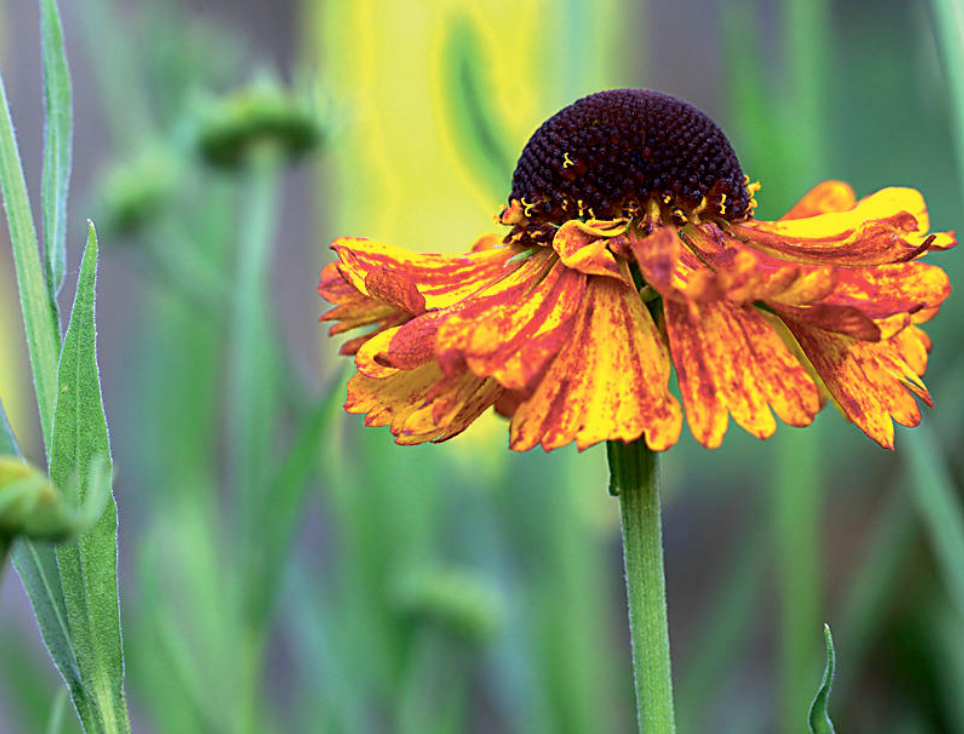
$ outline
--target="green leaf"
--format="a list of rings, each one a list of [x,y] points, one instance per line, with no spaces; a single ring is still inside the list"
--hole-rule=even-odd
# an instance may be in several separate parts
[[[123,665],[117,583],[116,505],[111,497],[103,514],[93,529],[75,541],[60,546],[55,550],[62,578],[70,633],[83,686],[94,713],[98,732],[129,732],[130,728],[123,687]],[[87,245],[82,262],[75,299],[60,361],[58,393],[51,444],[50,477],[60,488],[74,481],[79,485],[78,501],[83,502],[89,492],[102,490],[90,486],[90,470],[95,463],[109,457],[109,435],[103,407],[96,355],[95,290],[97,255],[96,233],[90,223]],[[107,470],[103,481],[111,481]]]
[[[809,714],[809,724],[812,734],[835,734],[835,730],[827,709],[835,671],[835,651],[830,626],[825,623],[824,628],[827,650],[827,663],[823,679],[811,706]]]
[[[31,213],[27,190],[2,77],[0,75],[0,192],[3,198],[11,240],[22,314],[45,445],[49,447],[51,427],[56,397],[57,368],[60,340],[55,313],[52,309],[42,268],[37,237]]]
[[[56,309],[56,297],[63,283],[66,264],[67,199],[71,167],[72,117],[72,93],[59,10],[55,0],[40,0],[45,102],[45,136],[42,196],[47,288],[51,305]]]

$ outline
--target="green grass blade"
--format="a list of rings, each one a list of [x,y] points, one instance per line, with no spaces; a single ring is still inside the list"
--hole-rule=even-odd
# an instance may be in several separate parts
[[[812,734],[835,734],[835,729],[828,712],[828,705],[835,672],[835,666],[836,658],[832,635],[829,625],[825,624],[824,628],[827,650],[827,662],[823,680],[810,708],[809,717],[809,724]]]
[[[320,443],[334,421],[340,418],[342,397],[340,374],[330,381],[327,390],[304,418],[296,434],[290,451],[267,484],[270,489],[270,508],[266,507],[262,515],[264,524],[262,544],[249,588],[252,622],[260,628],[267,623],[280,588],[283,575],[286,571],[285,556],[297,527],[311,475],[316,467]]]
[[[952,127],[957,149],[957,163],[959,180],[964,182],[964,5],[958,0],[931,0],[933,23],[947,84],[952,110]]]
[[[57,367],[60,348],[60,339],[50,301],[42,268],[36,231],[31,213],[27,190],[2,76],[0,74],[0,187],[6,212],[12,247],[24,326],[38,405],[41,426],[46,447],[50,442],[50,433],[56,399]]]
[[[45,133],[42,202],[47,286],[51,305],[56,309],[56,297],[63,283],[66,265],[67,200],[71,167],[72,120],[72,93],[60,15],[56,0],[40,0],[45,102]]]
[[[51,706],[50,714],[46,729],[46,734],[62,734],[64,723],[64,718],[68,693],[66,689],[60,688],[57,692]]]
[[[960,612],[964,613],[964,514],[959,497],[943,457],[936,437],[926,422],[913,431],[903,432],[904,450],[902,454],[910,469],[912,484],[912,494],[918,513],[923,521],[945,586],[952,601]]]
[[[84,688],[95,714],[99,732],[129,732],[130,728],[123,689],[123,661],[118,604],[116,527],[117,521],[116,506],[111,497],[106,510],[96,525],[78,539],[58,547],[56,551],[62,578],[70,631]],[[73,308],[64,343],[59,372],[60,382],[51,445],[50,477],[57,486],[64,487],[74,480],[79,484],[78,502],[97,489],[88,485],[92,465],[109,457],[109,436],[102,401],[96,354],[95,295],[97,244],[94,228],[90,225]],[[109,471],[104,480],[110,482]]]

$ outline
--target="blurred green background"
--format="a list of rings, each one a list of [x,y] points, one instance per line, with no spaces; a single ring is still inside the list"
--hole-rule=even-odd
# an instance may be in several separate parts
[[[616,503],[607,496],[604,451],[510,454],[504,423],[488,418],[448,444],[403,449],[340,410],[347,366],[316,320],[325,308],[313,290],[335,235],[362,235],[422,251],[461,252],[487,230],[507,195],[514,160],[541,121],[585,93],[620,86],[655,88],[678,96],[708,112],[728,133],[750,178],[761,180],[759,218],[776,218],[817,181],[840,177],[863,195],[890,184],[916,187],[925,194],[935,230],[962,229],[961,42],[951,21],[956,3],[707,0],[411,1],[76,0],[62,7],[74,84],[76,135],[68,279],[75,279],[88,215],[97,221],[103,246],[98,309],[102,375],[118,478],[122,621],[135,732],[467,732],[584,733],[633,731],[633,709]],[[822,622],[831,622],[838,646],[838,677],[830,709],[843,732],[964,732],[964,536],[961,452],[964,385],[960,299],[954,295],[928,329],[936,343],[927,380],[937,405],[917,432],[899,430],[896,453],[884,452],[828,408],[806,432],[784,427],[763,443],[732,427],[721,450],[707,452],[687,436],[662,462],[669,608],[681,732],[802,732],[823,665]],[[225,96],[280,81],[323,128],[323,144],[296,163],[219,169],[201,159],[196,141]],[[43,731],[59,689],[18,579],[8,573],[0,593],[0,733]],[[36,4],[0,0],[0,55],[31,189],[38,192],[43,135]],[[30,456],[40,456],[9,251],[0,246],[0,395]],[[955,251],[934,258],[958,283],[964,271]]]

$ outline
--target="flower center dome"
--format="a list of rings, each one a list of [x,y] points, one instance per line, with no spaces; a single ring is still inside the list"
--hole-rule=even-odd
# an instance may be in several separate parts
[[[512,179],[511,199],[519,199],[530,222],[560,224],[574,217],[604,219],[633,216],[654,200],[658,205],[692,211],[703,203],[714,214],[733,220],[750,217],[751,195],[735,152],[720,128],[704,113],[675,97],[648,90],[624,89],[598,92],[581,99],[552,116],[533,134],[523,150]]]

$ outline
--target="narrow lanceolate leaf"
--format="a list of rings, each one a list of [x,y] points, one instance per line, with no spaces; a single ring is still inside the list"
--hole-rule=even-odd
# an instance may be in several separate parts
[[[0,75],[0,186],[8,223],[27,342],[45,445],[49,446],[50,431],[56,397],[57,365],[60,348],[60,338],[50,301],[42,268],[36,232],[31,213],[24,176],[2,77]]]
[[[93,719],[83,689],[67,624],[67,614],[61,579],[54,548],[50,543],[33,541],[23,538],[16,540],[11,552],[15,566],[31,601],[41,632],[52,658],[68,687],[81,720],[88,731],[93,730]],[[2,403],[0,403],[0,454],[21,456],[20,450],[6,417]]]
[[[62,579],[70,633],[84,690],[93,710],[97,732],[129,732],[130,728],[123,687],[123,662],[117,584],[116,506],[112,497],[96,526],[76,540],[59,546],[56,551]],[[92,465],[109,457],[108,429],[103,408],[96,356],[95,291],[97,244],[94,228],[90,225],[87,245],[81,266],[76,295],[60,361],[58,393],[51,443],[50,477],[57,486],[63,487],[74,481],[79,488],[77,500],[82,503],[88,492],[98,490],[89,485]],[[110,482],[108,471],[103,481]]]
[[[59,10],[55,0],[40,0],[45,98],[45,135],[42,192],[44,239],[47,284],[51,306],[56,310],[56,296],[63,283],[66,261],[66,229],[67,199],[71,166],[72,112],[72,93]]]
[[[827,664],[821,685],[812,703],[809,715],[809,721],[810,729],[813,734],[835,734],[835,730],[828,711],[829,698],[835,672],[835,651],[830,626],[825,624],[824,628],[827,650]]]

